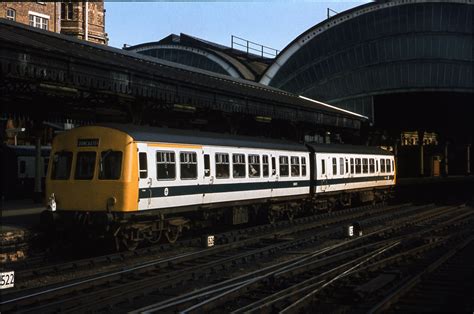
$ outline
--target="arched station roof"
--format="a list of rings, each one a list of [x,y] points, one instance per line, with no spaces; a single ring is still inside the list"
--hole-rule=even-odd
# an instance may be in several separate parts
[[[473,20],[474,2],[470,0],[396,0],[369,3],[338,14],[310,28],[294,40],[284,49],[261,77],[261,83],[297,94],[320,100],[368,116],[373,116],[373,95],[414,91],[433,91],[472,92],[474,87],[473,76]]]
[[[271,59],[252,57],[234,49],[184,34],[177,35],[172,34],[157,42],[151,42],[123,48],[126,50],[135,52],[165,60],[170,61],[237,78],[241,78],[253,81],[266,69],[271,61]]]

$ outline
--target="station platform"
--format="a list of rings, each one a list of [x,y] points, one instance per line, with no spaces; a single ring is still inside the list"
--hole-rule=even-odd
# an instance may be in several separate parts
[[[421,177],[401,178],[397,178],[397,185],[404,186],[414,185],[421,184],[432,184],[441,183],[439,184],[448,183],[461,183],[463,182],[470,183],[474,182],[474,175],[466,176],[468,175],[455,175],[453,176],[449,176],[427,177]]]
[[[38,235],[38,228],[40,220],[40,213],[46,208],[41,204],[37,204],[30,200],[15,200],[13,201],[5,201],[0,203],[0,263],[11,262],[18,260],[20,260],[25,257],[29,243]]]

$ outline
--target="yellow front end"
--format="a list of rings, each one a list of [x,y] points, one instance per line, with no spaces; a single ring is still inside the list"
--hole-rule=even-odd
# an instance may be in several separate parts
[[[53,198],[58,211],[120,212],[136,211],[138,207],[138,171],[137,146],[129,135],[116,129],[96,126],[86,126],[71,130],[57,136],[53,142],[51,155],[46,182],[46,200]]]

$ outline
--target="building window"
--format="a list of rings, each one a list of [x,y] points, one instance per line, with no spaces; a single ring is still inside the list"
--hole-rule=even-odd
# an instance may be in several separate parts
[[[8,8],[7,7],[6,15],[6,19],[15,21],[16,19],[16,11],[14,9]]]
[[[48,30],[48,27],[49,19],[44,17],[36,16],[38,15],[29,14],[29,25],[35,27],[40,28],[46,30]]]
[[[73,18],[73,3],[70,1],[66,2],[62,2],[61,5],[61,19],[66,20],[72,20]]]

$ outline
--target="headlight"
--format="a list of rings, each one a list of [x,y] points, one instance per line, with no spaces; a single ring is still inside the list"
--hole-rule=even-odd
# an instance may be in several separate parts
[[[48,207],[52,212],[56,211],[56,205],[55,196],[53,192],[49,198],[48,205]]]

